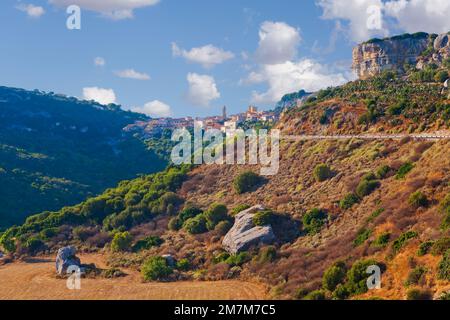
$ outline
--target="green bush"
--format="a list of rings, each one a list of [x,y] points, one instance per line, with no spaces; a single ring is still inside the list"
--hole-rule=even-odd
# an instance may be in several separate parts
[[[385,233],[380,234],[372,244],[372,246],[380,248],[387,246],[387,245],[389,242],[391,234],[387,232],[383,232]]]
[[[450,250],[450,237],[443,237],[443,238],[436,240],[433,245],[431,249],[431,254],[435,255],[441,255],[445,253],[449,248]]]
[[[380,182],[376,180],[369,180],[363,179],[359,184],[356,189],[356,193],[360,198],[364,198],[364,197],[369,195],[376,189],[380,186]]]
[[[231,213],[232,215],[233,216],[234,216],[243,211],[250,208],[252,206],[245,204],[242,204],[238,205],[234,208],[233,208]]]
[[[277,254],[276,248],[273,246],[268,246],[260,249],[257,257],[257,261],[260,263],[266,263],[275,261]]]
[[[213,230],[219,222],[223,221],[228,219],[228,210],[226,206],[222,204],[212,204],[208,210],[204,213],[204,216],[206,220],[206,225],[208,229],[209,230]]]
[[[232,224],[230,221],[226,220],[224,221],[222,221],[217,224],[214,230],[218,235],[222,236],[226,235],[228,231],[232,228]]]
[[[30,254],[36,254],[44,245],[44,243],[39,238],[35,237],[30,237],[32,238],[28,238],[23,244],[23,248]]]
[[[156,236],[150,236],[146,238],[138,241],[133,247],[133,251],[137,252],[143,250],[147,250],[153,247],[159,247],[164,241],[160,237]]]
[[[307,294],[303,299],[304,300],[325,300],[326,298],[325,292],[322,290],[316,290]]]
[[[269,210],[263,210],[265,211],[260,211],[255,214],[252,219],[255,226],[263,226],[270,225],[273,221],[273,212]]]
[[[403,164],[398,170],[395,177],[396,177],[397,180],[402,179],[414,168],[414,165],[412,163],[408,162],[404,164]]]
[[[427,270],[423,267],[421,266],[417,266],[409,273],[407,278],[405,282],[405,285],[408,286],[414,285],[418,285],[419,283],[423,278],[424,277]]]
[[[362,294],[368,291],[367,284],[367,280],[370,275],[366,271],[369,266],[373,265],[377,265],[376,261],[372,260],[357,260],[347,272],[347,282],[346,284],[349,294],[352,295]]]
[[[384,165],[380,167],[379,167],[376,172],[376,176],[378,179],[382,179],[386,178],[389,173],[391,169],[388,165]]]
[[[433,241],[427,241],[422,243],[421,243],[418,250],[417,255],[419,256],[423,256],[429,253],[434,243]]]
[[[380,214],[384,212],[384,208],[380,208],[376,210],[369,216],[368,220],[367,218],[367,223],[373,222],[373,220],[377,218],[377,217],[381,215]]]
[[[181,226],[183,225],[185,221],[191,218],[193,218],[204,212],[200,209],[195,207],[190,206],[186,208],[179,213],[178,218]]]
[[[417,192],[412,193],[409,198],[409,203],[412,207],[416,208],[425,207],[427,206],[429,202],[426,196],[420,191],[415,191]]]
[[[130,233],[128,232],[117,232],[114,236],[112,241],[111,244],[111,248],[113,252],[125,251],[129,250],[132,242],[132,237]]]
[[[342,284],[338,284],[335,290],[333,291],[332,296],[333,300],[343,300],[347,299],[350,295],[350,293],[346,285]]]
[[[371,235],[372,234],[372,230],[363,228],[359,230],[355,239],[352,244],[356,247],[361,245],[366,242]]]
[[[58,234],[58,228],[45,228],[47,229],[43,229],[39,234],[40,238],[44,240],[48,240],[52,238]]]
[[[402,247],[406,244],[408,240],[415,238],[418,236],[418,233],[414,231],[409,231],[402,234],[393,242],[393,246],[392,246],[394,254],[395,254],[400,251]]]
[[[238,194],[242,194],[251,191],[261,183],[262,179],[259,175],[251,171],[247,171],[240,174],[235,178],[233,183],[235,190]]]
[[[173,269],[168,266],[165,258],[157,256],[148,259],[143,265],[141,269],[141,273],[145,281],[152,281],[161,280],[166,278],[173,273]]]
[[[226,263],[232,267],[235,266],[242,266],[242,265],[250,260],[250,255],[246,252],[242,252],[235,255],[231,255],[225,260],[225,264]]]
[[[327,218],[327,214],[324,210],[316,208],[313,208],[304,215],[302,219],[304,229],[309,235],[313,235],[317,233],[318,233],[325,223],[325,221]]]
[[[318,164],[314,169],[313,174],[314,178],[317,182],[321,182],[326,180],[332,177],[332,170],[325,164]]]
[[[324,289],[333,292],[339,284],[342,284],[345,278],[346,274],[346,267],[344,263],[342,262],[337,262],[326,270],[323,275],[322,280],[322,285]]]
[[[438,275],[439,279],[450,281],[450,249],[448,249],[445,253],[443,257],[438,266]]]
[[[443,70],[437,72],[434,78],[435,81],[441,83],[445,82],[449,77],[449,73],[447,71]]]
[[[184,258],[177,261],[176,265],[176,269],[180,270],[181,271],[188,271],[191,267],[191,265],[188,259]]]
[[[407,293],[407,300],[431,300],[432,298],[430,292],[426,290],[416,289],[409,289]]]
[[[445,198],[444,198],[440,204],[441,211],[445,214],[446,214],[450,215],[450,193],[448,194],[447,194]]]
[[[168,229],[172,231],[177,231],[182,228],[182,224],[179,218],[177,217],[173,217],[169,220],[168,225]]]
[[[205,233],[207,230],[206,223],[206,219],[203,214],[201,214],[193,218],[188,219],[183,225],[183,229],[189,233],[192,234],[198,234]]]
[[[356,204],[360,202],[360,198],[355,194],[353,193],[349,193],[340,201],[339,206],[341,209],[346,210],[350,209],[351,208]]]

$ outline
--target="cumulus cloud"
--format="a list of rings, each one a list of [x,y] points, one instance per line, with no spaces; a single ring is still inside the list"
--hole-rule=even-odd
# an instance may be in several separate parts
[[[301,40],[299,30],[283,22],[276,22],[266,21],[261,25],[259,33],[259,45],[256,53],[256,57],[259,62],[265,64],[273,64],[282,63],[294,59],[297,53],[297,50]]]
[[[187,97],[188,101],[192,104],[197,106],[208,107],[213,100],[220,98],[220,93],[217,88],[214,78],[210,76],[206,75],[201,75],[194,73],[190,73],[187,75],[187,79],[189,86]]]
[[[161,0],[49,0],[50,3],[60,7],[66,7],[70,5],[77,5],[84,9],[93,11],[101,13],[104,16],[117,20],[133,18],[133,10],[157,4]]]
[[[142,113],[151,117],[168,117],[172,116],[172,112],[170,106],[158,100],[154,100],[145,104],[144,106],[131,108],[130,110],[135,112]]]
[[[19,10],[26,13],[29,17],[36,18],[38,18],[42,16],[45,12],[44,8],[40,6],[36,6],[32,4],[20,4],[15,7]]]
[[[331,73],[328,68],[310,59],[303,59],[296,62],[288,61],[281,64],[263,65],[258,72],[252,72],[244,82],[250,84],[267,83],[269,89],[264,92],[252,92],[252,103],[273,103],[279,101],[283,95],[303,89],[307,91],[313,92],[325,87],[340,85],[348,81],[347,76],[342,73]]]
[[[115,92],[111,89],[107,89],[96,87],[86,87],[84,88],[83,89],[83,98],[86,100],[93,100],[101,104],[106,105],[110,104],[111,103],[116,103],[116,97]]]
[[[148,74],[139,72],[133,69],[127,69],[123,70],[117,71],[115,73],[118,77],[130,79],[139,80],[143,81],[150,80],[150,76]]]
[[[216,65],[224,63],[226,61],[234,58],[234,54],[232,52],[223,50],[212,45],[207,45],[202,47],[194,48],[188,51],[184,49],[179,48],[176,43],[172,43],[172,53],[174,57],[184,57],[187,61],[200,64],[206,68],[210,68]]]
[[[380,0],[317,0],[315,3],[323,9],[323,13],[322,18],[332,20],[339,19],[347,22],[347,32],[351,39],[357,42],[365,41],[376,35],[388,35],[388,31],[382,23],[380,28],[374,28],[369,24],[370,20],[374,13],[373,9],[377,7],[379,11],[383,9],[383,2]]]
[[[96,57],[94,60],[95,67],[96,66],[105,66],[106,62],[104,58],[100,57]]]
[[[400,31],[413,32],[423,31],[431,33],[441,33],[450,31],[450,2],[447,0],[390,0],[386,1],[378,0],[316,0],[316,4],[323,9],[322,19],[339,20],[345,22],[346,32],[352,41],[359,42],[364,41],[375,36],[387,36]],[[377,9],[381,14],[379,27],[374,28],[371,22]]]
[[[423,31],[433,33],[444,33],[450,31],[450,1],[446,0],[412,0],[408,1],[404,0],[394,0],[385,2],[385,13],[390,16],[396,19],[397,23],[397,27],[407,32],[414,32]]]

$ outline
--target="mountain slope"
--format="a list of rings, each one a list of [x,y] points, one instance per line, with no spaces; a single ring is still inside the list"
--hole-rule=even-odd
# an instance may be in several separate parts
[[[75,204],[112,186],[122,180],[132,178],[141,173],[149,173],[161,170],[165,164],[139,140],[130,135],[125,134],[122,130],[125,126],[144,117],[137,114],[123,111],[116,105],[103,106],[93,102],[89,102],[50,93],[0,87],[0,182],[2,186],[0,190],[0,228],[23,221],[26,216],[46,210],[56,210],[65,205]]]

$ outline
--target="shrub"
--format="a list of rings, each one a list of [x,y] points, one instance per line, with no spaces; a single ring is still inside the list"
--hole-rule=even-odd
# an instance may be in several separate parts
[[[183,229],[189,233],[192,234],[199,234],[203,233],[207,231],[206,224],[206,219],[202,214],[199,215],[193,218],[188,219],[183,225]]]
[[[390,233],[387,232],[383,232],[385,233],[380,234],[372,244],[372,246],[381,248],[387,246],[388,243],[390,239]]]
[[[252,206],[245,204],[241,204],[239,205],[238,205],[234,208],[233,208],[231,213],[232,215],[233,216],[234,216],[239,213],[245,210],[250,208]]]
[[[85,241],[96,233],[94,229],[88,227],[82,226],[77,227],[73,228],[72,233],[75,238],[81,240],[81,241]]]
[[[325,292],[322,290],[316,290],[307,294],[303,299],[304,300],[324,300],[326,299]]]
[[[435,241],[431,249],[431,254],[436,255],[441,255],[445,253],[449,248],[450,250],[450,238],[448,237],[444,237]]]
[[[246,252],[242,252],[235,255],[230,255],[224,262],[231,266],[240,266],[249,261],[250,259],[250,255]]]
[[[227,219],[228,217],[227,213],[228,211],[226,206],[222,204],[212,204],[209,209],[209,210],[204,213],[204,216],[206,220],[206,225],[208,229],[209,230],[213,230],[218,223],[222,221]]]
[[[150,236],[146,238],[138,241],[133,247],[133,251],[136,251],[147,250],[153,247],[157,247],[161,245],[164,241],[160,237],[156,236]]]
[[[304,288],[298,288],[295,292],[294,296],[296,300],[297,299],[302,299],[308,294],[308,290]]]
[[[435,81],[441,83],[445,82],[449,77],[449,73],[447,71],[443,70],[437,72],[434,78]]]
[[[130,233],[128,232],[117,232],[114,236],[112,241],[111,244],[111,248],[113,252],[125,251],[129,249],[132,241],[132,237]]]
[[[391,169],[388,165],[383,165],[377,169],[376,176],[378,179],[382,179],[386,178],[389,173]]]
[[[427,206],[429,201],[428,200],[426,196],[420,191],[415,191],[417,192],[412,193],[409,198],[409,203],[412,207],[416,208],[425,207]]]
[[[178,260],[176,264],[176,269],[180,270],[181,271],[188,271],[191,267],[189,260],[185,258]]]
[[[441,211],[445,214],[446,214],[450,215],[450,193],[448,194],[447,194],[445,198],[444,198],[440,204]]]
[[[332,177],[332,172],[330,168],[325,164],[320,164],[316,166],[313,172],[314,179],[318,182],[321,182],[326,180]]]
[[[9,237],[7,233],[4,233],[0,238],[0,244],[4,251],[9,252],[7,253],[12,253],[16,251],[16,243],[14,239]]]
[[[123,271],[117,268],[111,268],[106,270],[105,270],[101,273],[104,278],[110,279],[122,277],[126,275]]]
[[[168,225],[168,229],[173,231],[177,231],[182,228],[182,224],[179,218],[178,217],[174,217],[170,219]]]
[[[204,212],[200,209],[195,207],[192,207],[190,206],[181,211],[178,216],[179,221],[181,226],[182,226],[185,221],[191,218],[193,218]]]
[[[414,168],[414,165],[412,163],[408,162],[404,164],[403,164],[398,170],[395,177],[396,177],[397,180],[402,179]]]
[[[235,190],[238,194],[242,194],[251,191],[261,183],[262,179],[259,175],[251,171],[247,171],[242,173],[235,178],[233,183]]]
[[[350,295],[362,294],[368,291],[367,284],[367,280],[370,275],[366,271],[369,266],[373,265],[377,265],[376,261],[372,260],[357,260],[347,272],[347,288],[349,292],[349,296]]]
[[[313,235],[319,232],[320,230],[323,226],[325,222],[325,219],[327,219],[327,215],[325,211],[321,209],[315,208],[313,208],[304,215],[302,219],[304,229],[309,235]]]
[[[145,281],[152,281],[161,280],[167,277],[172,274],[173,270],[168,266],[165,258],[157,256],[148,259],[143,265],[141,269],[141,273]]]
[[[353,193],[349,193],[340,201],[339,206],[341,209],[345,210],[349,209],[359,202],[360,201],[359,197],[355,194]]]
[[[373,221],[373,220],[379,216],[380,216],[380,214],[384,212],[384,208],[380,208],[376,210],[369,216],[368,220],[367,218],[367,223],[369,223]]]
[[[407,280],[406,278],[405,285],[408,286],[415,285],[419,284],[419,283],[424,276],[427,270],[423,267],[421,266],[419,266],[415,268],[408,274]]]
[[[268,210],[263,210],[265,211],[260,211],[255,214],[252,219],[255,226],[264,226],[269,225],[272,223],[273,219],[273,215],[272,211]]]
[[[418,236],[418,233],[414,231],[408,231],[399,236],[394,242],[393,245],[393,249],[395,255],[404,245],[405,245],[408,240],[415,238]]]
[[[438,266],[438,275],[439,279],[450,281],[450,249],[446,251],[443,257]]]
[[[340,284],[339,284],[333,292],[332,294],[332,298],[335,300],[342,300],[347,299],[350,295],[350,293],[346,285]]]
[[[426,290],[414,289],[409,289],[407,293],[407,300],[429,300],[432,298],[430,292]]]
[[[365,243],[372,233],[372,230],[363,228],[359,230],[355,239],[353,242],[354,247],[358,246],[363,245],[361,244]]]
[[[428,241],[421,243],[418,250],[417,255],[419,256],[423,256],[427,254],[428,254],[434,243],[433,241]]]
[[[333,292],[339,284],[343,283],[346,273],[346,267],[344,263],[342,262],[337,262],[326,270],[323,275],[322,280],[322,285],[324,289],[328,290]]]
[[[275,261],[275,260],[277,256],[276,248],[273,246],[268,246],[260,249],[257,259],[258,262],[260,263],[264,263],[271,262]]]
[[[52,238],[58,234],[58,228],[45,228],[47,229],[43,229],[39,234],[40,238],[44,240],[48,240]]]
[[[23,248],[30,254],[34,254],[38,252],[44,245],[44,244],[39,238],[35,237],[30,237],[32,238],[28,238],[23,244]]]
[[[379,181],[375,180],[369,180],[363,179],[359,184],[356,189],[356,194],[361,198],[362,198],[369,195],[376,189],[380,186],[380,185]]]
[[[233,224],[229,221],[227,220],[223,221],[222,221],[217,224],[214,230],[218,235],[222,236],[226,235],[229,230],[231,229],[232,225]]]

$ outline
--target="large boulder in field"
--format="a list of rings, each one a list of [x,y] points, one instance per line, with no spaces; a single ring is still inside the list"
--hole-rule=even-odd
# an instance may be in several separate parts
[[[73,246],[68,246],[59,249],[57,254],[56,261],[56,271],[59,276],[65,276],[67,272],[67,269],[71,266],[75,266],[81,268],[81,264],[80,260],[76,255],[76,248]]]
[[[223,248],[231,254],[235,254],[246,250],[251,246],[261,244],[271,244],[276,239],[271,226],[255,226],[253,222],[253,217],[257,212],[266,210],[263,206],[259,205],[255,206],[241,212],[235,216],[235,222],[233,226],[225,236],[222,243]]]

